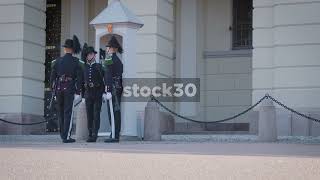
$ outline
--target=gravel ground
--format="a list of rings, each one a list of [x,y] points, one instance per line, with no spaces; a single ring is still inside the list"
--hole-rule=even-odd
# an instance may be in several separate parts
[[[203,143],[209,142],[216,143],[240,143],[238,142],[247,143],[258,143],[258,137],[254,135],[211,135],[205,134],[207,135],[162,135],[162,141],[157,143],[171,144],[174,143],[188,143],[192,142]],[[57,135],[0,135],[0,145],[3,144],[44,144],[42,143],[49,144],[54,144],[61,143],[60,137]],[[320,137],[314,137],[308,136],[310,137],[298,136],[280,136],[275,143],[288,144],[320,144]],[[122,141],[121,143],[133,143],[138,144],[151,143],[144,141]],[[98,139],[99,142],[103,142],[104,138],[102,137]],[[80,141],[79,143],[84,143],[84,141]]]
[[[258,143],[256,136],[238,135],[177,135],[163,136],[164,141],[158,142],[128,141],[123,141],[119,144],[106,144],[102,142],[104,138],[100,138],[98,143],[90,144],[83,142],[79,142],[72,144],[61,144],[59,136],[52,135],[48,136],[0,136],[0,180],[23,180],[27,179],[38,180],[83,180],[100,180],[113,179],[134,180],[149,179],[192,180],[196,179],[207,180],[239,179],[252,180],[278,180],[288,179],[293,180],[320,180],[320,144],[319,138],[303,137],[281,137],[277,143]]]

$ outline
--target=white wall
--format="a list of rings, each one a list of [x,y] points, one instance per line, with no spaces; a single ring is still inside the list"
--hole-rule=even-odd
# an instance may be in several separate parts
[[[138,71],[138,76],[143,77],[154,77],[165,78],[173,76],[174,34],[174,14],[173,16],[174,1],[162,0],[123,0],[121,1],[143,21],[144,25],[138,32],[138,41],[137,45],[138,61],[138,65],[140,68]]]
[[[205,59],[199,63],[203,64],[205,68],[200,74],[203,78],[202,85],[204,87],[202,92],[201,105],[205,114],[204,118],[208,121],[216,120],[232,116],[242,111],[251,105],[252,81],[251,67],[252,63],[251,52],[250,50],[232,50],[232,33],[229,29],[232,24],[232,0],[205,0],[205,15]],[[231,122],[248,122],[247,115],[235,121],[228,121]]]
[[[138,69],[137,76],[141,78],[169,78],[174,76],[173,68],[174,66],[174,43],[175,39],[174,34],[174,25],[175,21],[174,16],[174,1],[172,0],[122,0],[122,1],[145,25],[138,31],[137,44],[137,65]],[[143,112],[145,107],[146,103],[141,103],[138,108],[138,111]],[[168,103],[169,107],[173,107],[171,103]]]
[[[254,96],[253,100],[255,100],[266,92],[270,92],[276,97],[293,107],[302,108],[320,108],[320,82],[318,78],[320,74],[320,38],[319,34],[320,30],[320,15],[319,11],[320,7],[320,0],[311,1],[309,0],[293,0],[268,2],[260,0],[255,0],[254,3],[255,8],[254,13],[254,46],[253,73]]]
[[[308,115],[318,116],[320,105],[320,82],[318,78],[320,74],[320,38],[319,34],[320,30],[320,0],[277,0],[273,1],[255,0],[253,17],[254,19],[254,27],[253,38],[254,42],[253,61],[253,102],[262,97],[265,93],[269,93],[288,106]],[[296,116],[281,107],[277,106],[278,128],[279,135],[319,135],[319,126],[305,119]]]
[[[44,109],[43,101],[44,95],[44,75],[45,31],[45,14],[46,4],[44,0],[17,0],[13,1],[5,0],[1,0],[0,5],[0,81],[1,86],[0,91],[0,113],[11,114],[22,113],[36,115],[43,115]]]

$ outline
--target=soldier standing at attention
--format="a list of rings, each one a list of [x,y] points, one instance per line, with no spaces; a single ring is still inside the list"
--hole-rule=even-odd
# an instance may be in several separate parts
[[[123,69],[123,65],[117,54],[118,53],[122,54],[123,50],[121,46],[114,36],[112,36],[106,47],[107,47],[106,52],[107,54],[111,55],[111,58],[107,59],[104,63],[105,69],[105,84],[106,82],[105,90],[106,94],[102,96],[104,96],[104,98],[109,100],[112,99],[114,117],[115,131],[115,138],[113,139],[111,138],[104,141],[107,143],[115,143],[119,142],[121,126],[121,115],[120,106],[121,98],[123,90],[122,79]],[[111,120],[110,113],[110,108],[108,103],[109,120]]]
[[[87,116],[88,124],[89,137],[87,142],[96,142],[98,136],[98,132],[100,127],[100,117],[102,102],[102,96],[105,90],[104,79],[104,73],[102,65],[100,63],[96,63],[96,59],[95,58],[97,53],[93,47],[88,47],[86,43],[82,50],[82,61],[86,62],[84,66],[84,79],[85,91],[84,95],[85,99]]]
[[[51,78],[50,78],[52,90],[56,91],[57,101],[58,118],[59,122],[60,130],[60,135],[63,143],[72,143],[76,141],[71,138],[72,122],[72,113],[73,109],[74,101],[79,101],[81,98],[80,94],[82,85],[82,70],[80,64],[79,59],[73,56],[73,54],[79,54],[81,50],[81,46],[77,37],[73,35],[73,39],[67,39],[63,46],[65,55],[52,62],[52,67]]]

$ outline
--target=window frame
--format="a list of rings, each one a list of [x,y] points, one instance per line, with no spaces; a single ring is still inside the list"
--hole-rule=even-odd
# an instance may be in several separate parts
[[[250,12],[247,13],[251,13],[251,22],[250,20],[249,25],[248,30],[249,28],[251,32],[249,32],[248,39],[250,42],[246,45],[240,46],[242,45],[237,45],[237,41],[239,40],[238,36],[239,37],[237,33],[239,24],[238,23],[238,4],[242,2],[244,0],[232,0],[232,26],[230,29],[232,32],[232,37],[231,44],[232,50],[240,50],[253,49],[252,39],[253,26],[252,28],[253,22],[252,18],[253,19],[252,15],[253,11],[253,0],[247,0],[250,2],[251,1],[252,8]]]

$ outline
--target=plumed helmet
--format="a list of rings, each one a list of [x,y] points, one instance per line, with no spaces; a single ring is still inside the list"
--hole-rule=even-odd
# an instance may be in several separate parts
[[[74,53],[75,54],[79,54],[81,50],[81,46],[78,37],[77,39],[77,35],[76,37],[74,34],[73,39],[66,39],[65,43],[64,43],[63,47],[73,49]]]
[[[119,53],[122,54],[123,52],[123,50],[120,44],[115,37],[116,36],[112,36],[108,43],[107,43],[106,47],[108,47],[117,48]]]
[[[93,53],[97,54],[97,53],[94,48],[94,47],[86,45],[88,44],[86,43],[85,43],[82,49],[81,56],[82,61],[86,61],[87,55],[91,53]]]

